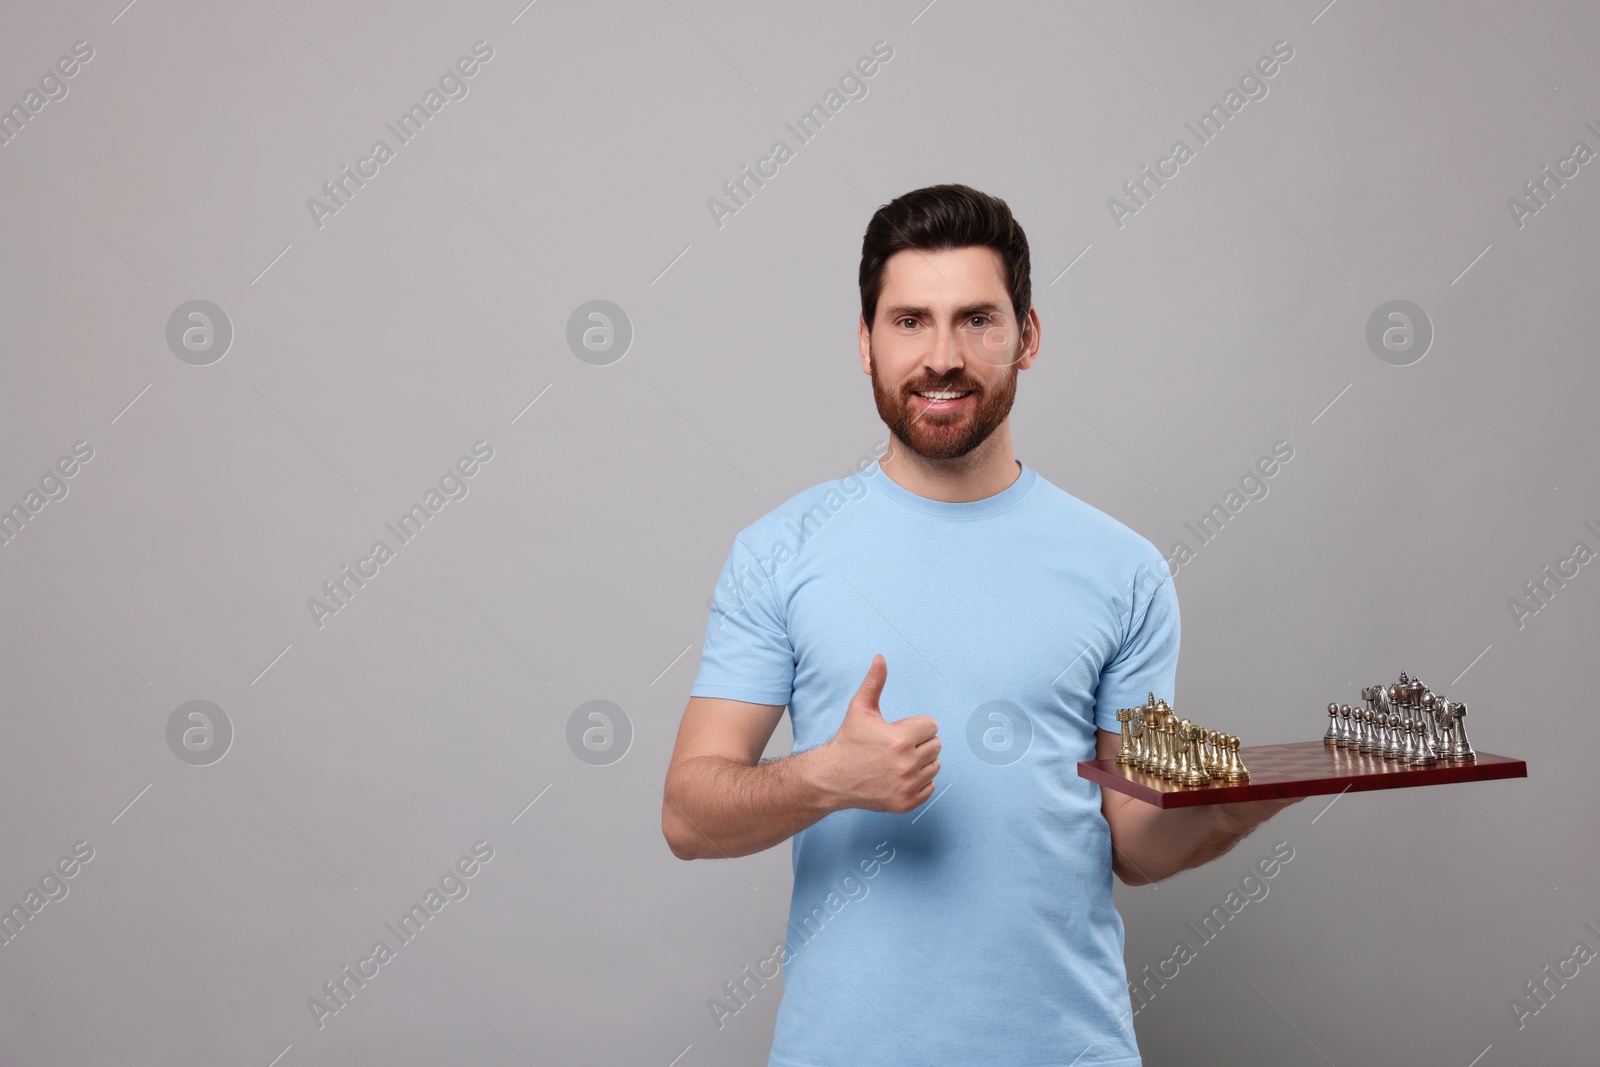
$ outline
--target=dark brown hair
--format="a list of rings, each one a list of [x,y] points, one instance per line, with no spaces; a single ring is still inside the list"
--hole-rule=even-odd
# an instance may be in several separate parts
[[[1031,272],[1027,238],[1005,201],[960,184],[941,184],[911,191],[880,207],[869,222],[863,240],[859,277],[863,319],[872,328],[888,259],[904,249],[942,251],[974,246],[992,247],[1002,260],[1015,316],[1020,324],[1031,307]]]

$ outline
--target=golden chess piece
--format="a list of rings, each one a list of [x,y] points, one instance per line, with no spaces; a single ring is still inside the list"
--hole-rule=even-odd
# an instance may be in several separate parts
[[[1156,768],[1159,748],[1159,723],[1151,710],[1147,707],[1142,707],[1136,712],[1142,725],[1142,737],[1138,767],[1147,773],[1154,773]]]
[[[1178,721],[1174,713],[1169,711],[1165,718],[1166,725],[1164,735],[1166,749],[1162,772],[1164,778],[1170,781],[1176,779],[1180,772],[1178,748]]]
[[[1225,740],[1227,751],[1227,769],[1223,775],[1223,780],[1230,782],[1243,782],[1250,780],[1250,774],[1239,756],[1240,740],[1236,735],[1226,735]]]
[[[1188,735],[1192,725],[1188,719],[1180,717],[1175,724],[1174,729],[1175,750],[1174,781],[1184,783],[1191,773],[1191,762]]]
[[[1202,785],[1210,781],[1211,776],[1204,767],[1203,758],[1200,748],[1201,742],[1207,732],[1203,728],[1184,719],[1183,736],[1187,755],[1186,768],[1180,779],[1183,785]]]
[[[1154,694],[1150,692],[1146,703],[1141,709],[1143,716],[1147,746],[1141,768],[1150,773],[1159,774],[1162,760],[1162,744],[1161,733],[1163,725]]]
[[[1115,711],[1115,717],[1119,724],[1119,742],[1114,761],[1117,766],[1127,766],[1131,763],[1132,749],[1130,731],[1131,709],[1121,708]]]
[[[1163,699],[1157,701],[1155,705],[1159,720],[1163,725],[1162,734],[1164,750],[1159,771],[1162,777],[1172,781],[1178,773],[1177,738],[1177,716],[1169,704]]]
[[[1147,711],[1146,715],[1147,729],[1151,742],[1151,746],[1146,768],[1149,773],[1160,776],[1163,770],[1165,759],[1165,723],[1160,717]]]

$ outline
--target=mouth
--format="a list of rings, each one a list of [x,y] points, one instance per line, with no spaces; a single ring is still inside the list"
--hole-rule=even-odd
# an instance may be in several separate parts
[[[957,410],[970,401],[973,395],[972,391],[946,390],[932,390],[911,393],[911,402],[922,412],[935,414]]]

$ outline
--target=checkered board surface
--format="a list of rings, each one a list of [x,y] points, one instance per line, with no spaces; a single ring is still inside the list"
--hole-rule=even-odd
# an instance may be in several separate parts
[[[1316,741],[1239,748],[1239,756],[1251,775],[1249,782],[1184,786],[1134,768],[1116,766],[1114,759],[1081,761],[1077,766],[1081,777],[1165,809],[1264,799],[1284,798],[1528,776],[1525,761],[1479,751],[1474,763],[1452,764],[1443,761],[1428,767],[1411,767],[1358,751],[1330,746]]]

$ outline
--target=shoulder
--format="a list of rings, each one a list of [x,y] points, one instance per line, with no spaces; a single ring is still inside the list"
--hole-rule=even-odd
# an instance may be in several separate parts
[[[759,557],[778,544],[792,545],[807,540],[837,516],[869,495],[869,470],[848,468],[844,475],[812,485],[794,494],[741,529],[735,539]]]
[[[1142,569],[1153,569],[1157,578],[1169,575],[1165,558],[1150,540],[1123,522],[1056,485],[1039,473],[1035,492],[1039,512],[1047,524],[1067,539],[1074,551],[1091,554],[1107,566],[1132,572]]]

